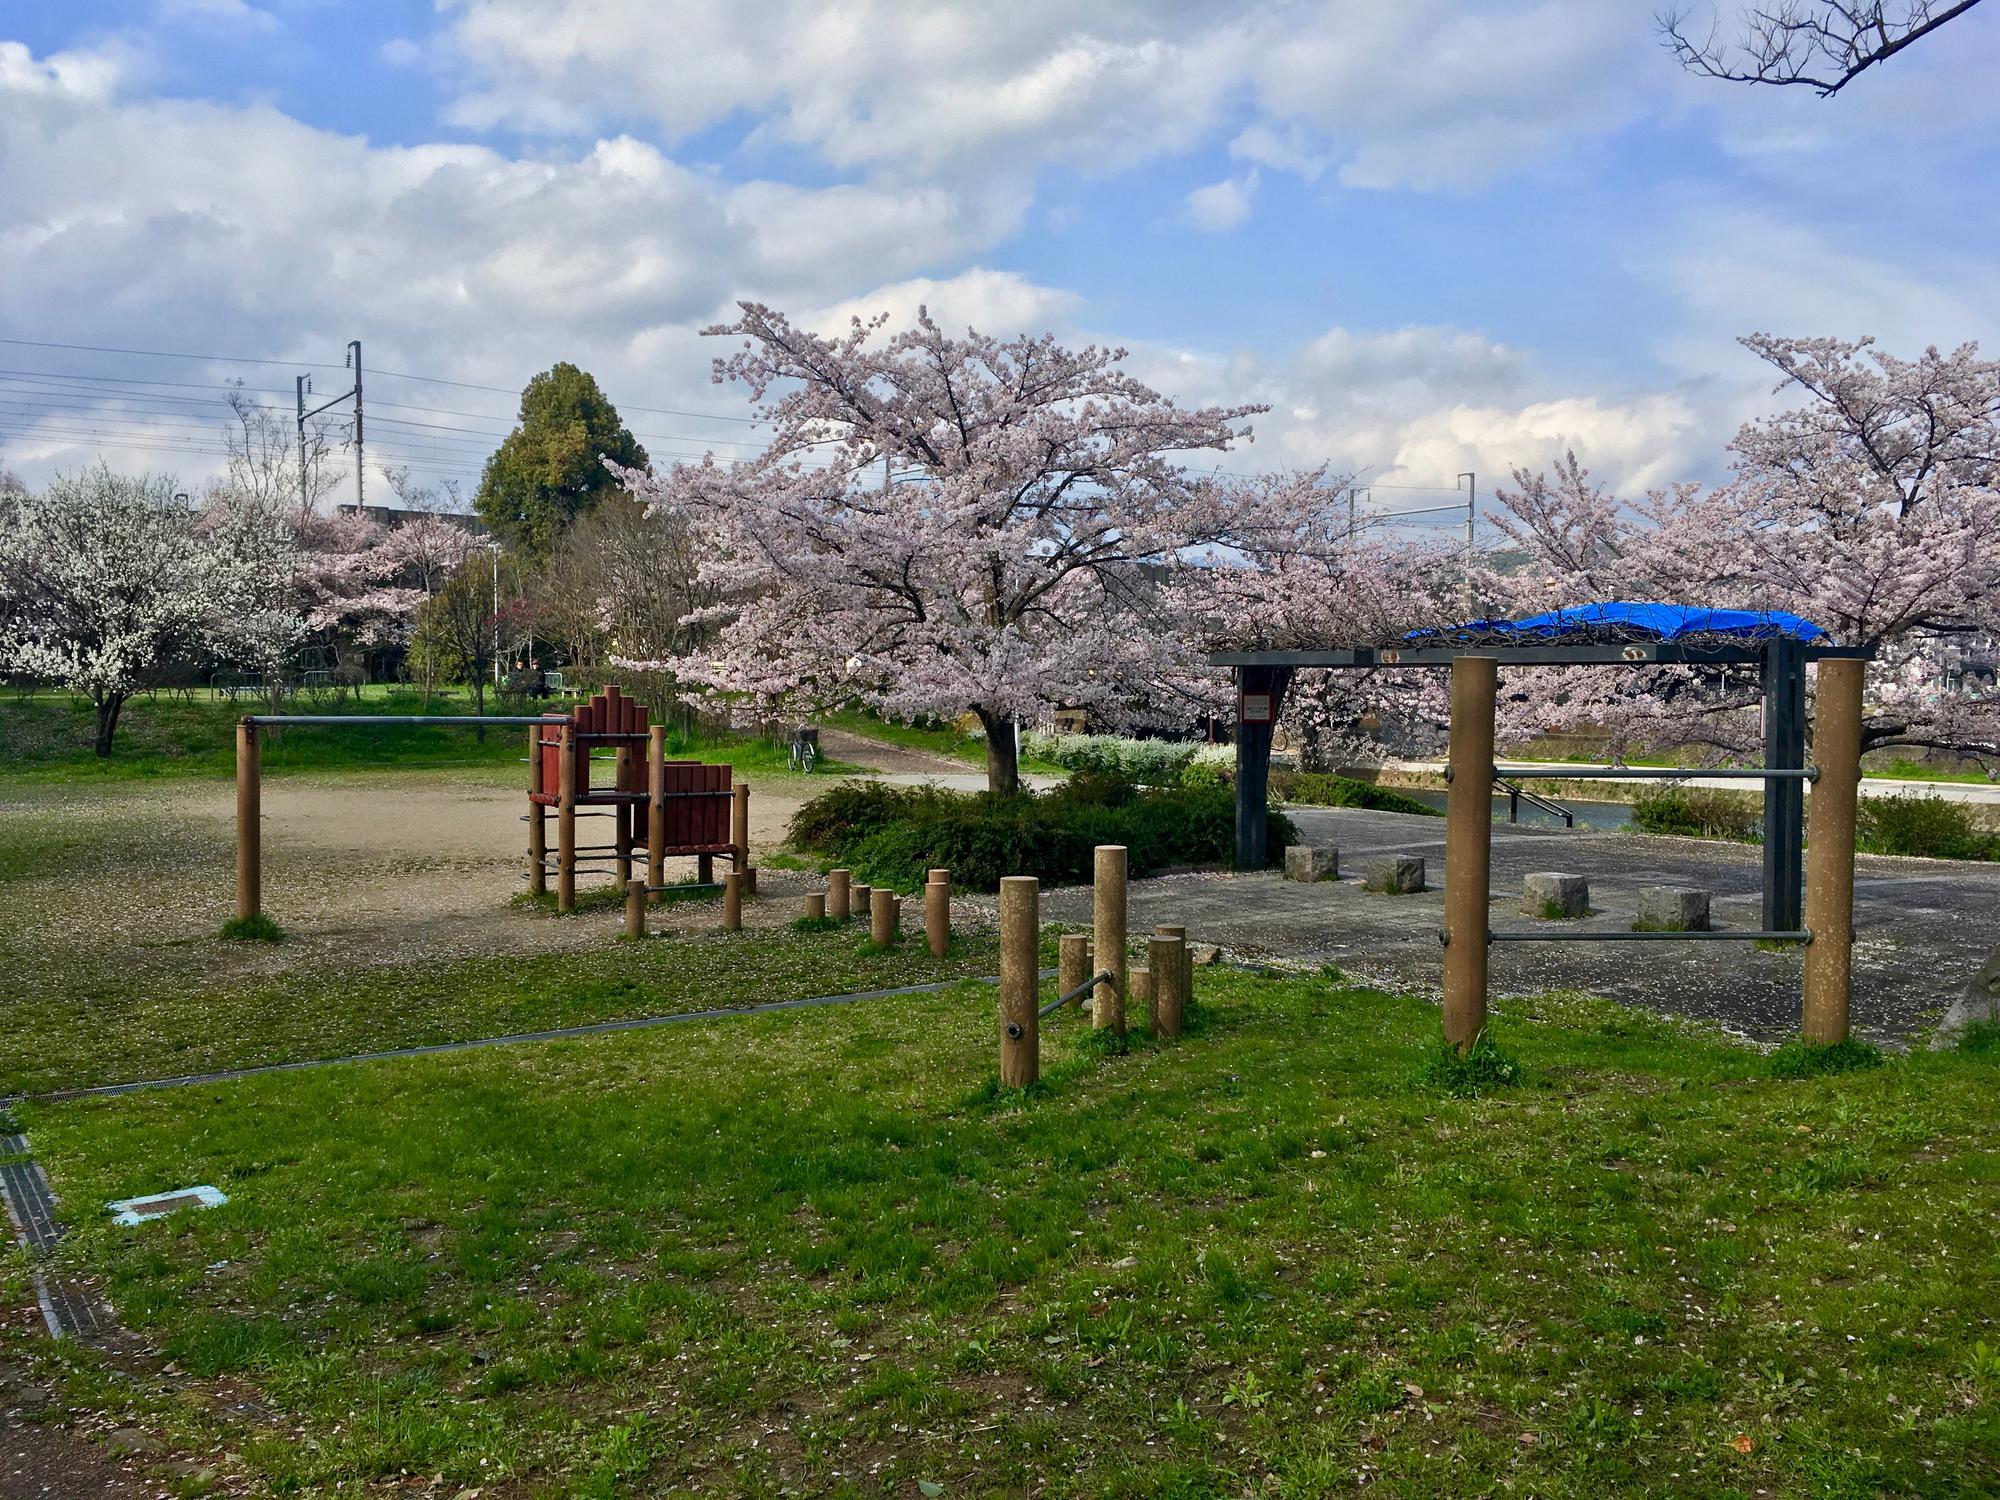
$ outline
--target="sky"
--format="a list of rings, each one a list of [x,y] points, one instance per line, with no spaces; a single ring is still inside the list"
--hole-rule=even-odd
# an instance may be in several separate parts
[[[1978,341],[2000,354],[2000,6],[1978,8],[1831,99],[1689,78],[1657,43],[1653,0],[1009,0],[439,0],[0,1],[0,466],[34,483],[94,461],[177,473],[191,489],[217,472],[227,381],[290,413],[297,373],[325,400],[347,389],[346,345],[363,342],[369,499],[384,498],[388,468],[470,491],[528,376],[564,358],[594,372],[658,461],[755,451],[746,394],[709,378],[721,342],[700,332],[753,298],[830,332],[873,312],[1126,347],[1132,373],[1187,403],[1267,403],[1250,444],[1200,463],[1239,472],[1331,466],[1382,511],[1444,505],[1469,470],[1481,494],[1570,450],[1619,491],[1724,476],[1739,424],[1795,403],[1735,340],[1748,333],[1875,338],[1892,353]]]

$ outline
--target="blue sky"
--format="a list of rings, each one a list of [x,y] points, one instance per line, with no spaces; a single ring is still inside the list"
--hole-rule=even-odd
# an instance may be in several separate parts
[[[525,377],[561,357],[594,369],[623,406],[738,414],[740,395],[708,385],[701,327],[752,296],[824,322],[874,308],[1126,344],[1142,377],[1189,400],[1270,402],[1256,446],[1231,467],[1330,465],[1417,488],[1546,464],[1568,446],[1621,487],[1720,475],[1735,426],[1772,405],[1771,380],[1732,341],[1748,331],[1879,337],[1890,350],[2000,338],[1999,15],[1982,8],[1831,101],[1686,78],[1653,41],[1650,5],[1619,0],[1410,0],[1398,5],[1023,0],[1006,7],[883,1],[458,0],[444,4],[223,0],[53,6],[9,0],[0,15],[0,337],[337,364],[347,338],[363,338],[384,410],[377,464],[469,481]],[[93,457],[212,473],[201,389],[234,377],[279,393],[296,368],[2,347],[0,461],[31,478]],[[664,452],[695,451],[741,425],[659,414],[632,420]]]

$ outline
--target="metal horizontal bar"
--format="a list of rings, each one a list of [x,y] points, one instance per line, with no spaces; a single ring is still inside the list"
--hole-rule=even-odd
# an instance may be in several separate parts
[[[1103,970],[1094,974],[1072,990],[1038,1009],[1038,1017],[1045,1017],[1054,1011],[1079,999],[1094,988],[1100,982],[1115,979],[1115,975],[1111,971]]]
[[[1514,766],[1495,766],[1495,777],[1525,780],[1614,780],[1637,779],[1682,780],[1697,778],[1749,780],[1818,780],[1817,766],[1800,768],[1691,768],[1617,767],[1565,769]]]
[[[246,715],[241,722],[253,725],[302,727],[307,726],[418,725],[446,727],[519,726],[546,725],[559,721],[542,716],[368,715]]]
[[[1446,666],[1459,657],[1492,658],[1502,666],[1617,665],[1671,664],[1762,665],[1765,642],[1743,644],[1658,641],[1636,641],[1605,644],[1556,644],[1513,646],[1469,642],[1450,646],[1375,647],[1369,646],[1211,653],[1209,664],[1224,667],[1260,666],[1271,667],[1358,669]],[[1807,646],[1802,649],[1806,661],[1836,658],[1873,660],[1873,647]]]
[[[1775,930],[1616,931],[1547,932],[1522,930],[1488,932],[1488,943],[1509,942],[1667,941],[1761,941],[1811,943],[1811,931],[1802,929],[1795,931]]]

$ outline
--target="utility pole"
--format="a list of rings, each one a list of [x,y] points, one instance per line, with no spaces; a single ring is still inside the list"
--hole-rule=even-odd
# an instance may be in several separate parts
[[[1475,548],[1476,506],[1476,475],[1468,470],[1457,476],[1468,480],[1468,495],[1466,521],[1464,565],[1467,615],[1469,620],[1474,611],[1475,602],[1472,577]]]
[[[306,478],[306,421],[351,398],[354,404],[354,440],[356,451],[356,511],[359,515],[365,507],[365,453],[363,437],[361,342],[353,339],[348,346],[347,365],[354,370],[354,384],[351,390],[336,396],[309,411],[305,408],[305,397],[311,390],[310,376],[297,376],[297,420],[301,473],[300,481],[302,512],[311,505]]]
[[[349,362],[354,371],[354,385],[352,393],[354,402],[354,438],[356,450],[356,501],[357,515],[365,509],[365,452],[363,426],[362,371],[361,342],[357,339],[349,343]]]
[[[305,426],[306,415],[305,398],[311,388],[310,376],[301,374],[295,377],[296,398],[300,512],[302,520],[310,508],[310,499],[307,469],[307,450]]]

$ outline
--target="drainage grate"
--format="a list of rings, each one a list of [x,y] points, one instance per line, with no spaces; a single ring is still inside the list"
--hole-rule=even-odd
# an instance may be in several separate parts
[[[113,1326],[103,1305],[77,1284],[57,1278],[46,1278],[38,1272],[35,1277],[37,1300],[50,1336],[55,1339],[69,1337],[89,1339],[101,1336],[111,1331]]]
[[[30,1152],[25,1135],[19,1134],[0,1135],[0,1156],[18,1155],[25,1156]]]
[[[54,1217],[54,1200],[46,1177],[38,1163],[26,1161],[0,1164],[0,1196],[4,1196],[6,1209],[22,1240],[32,1253],[44,1253],[54,1246],[61,1234]]]

